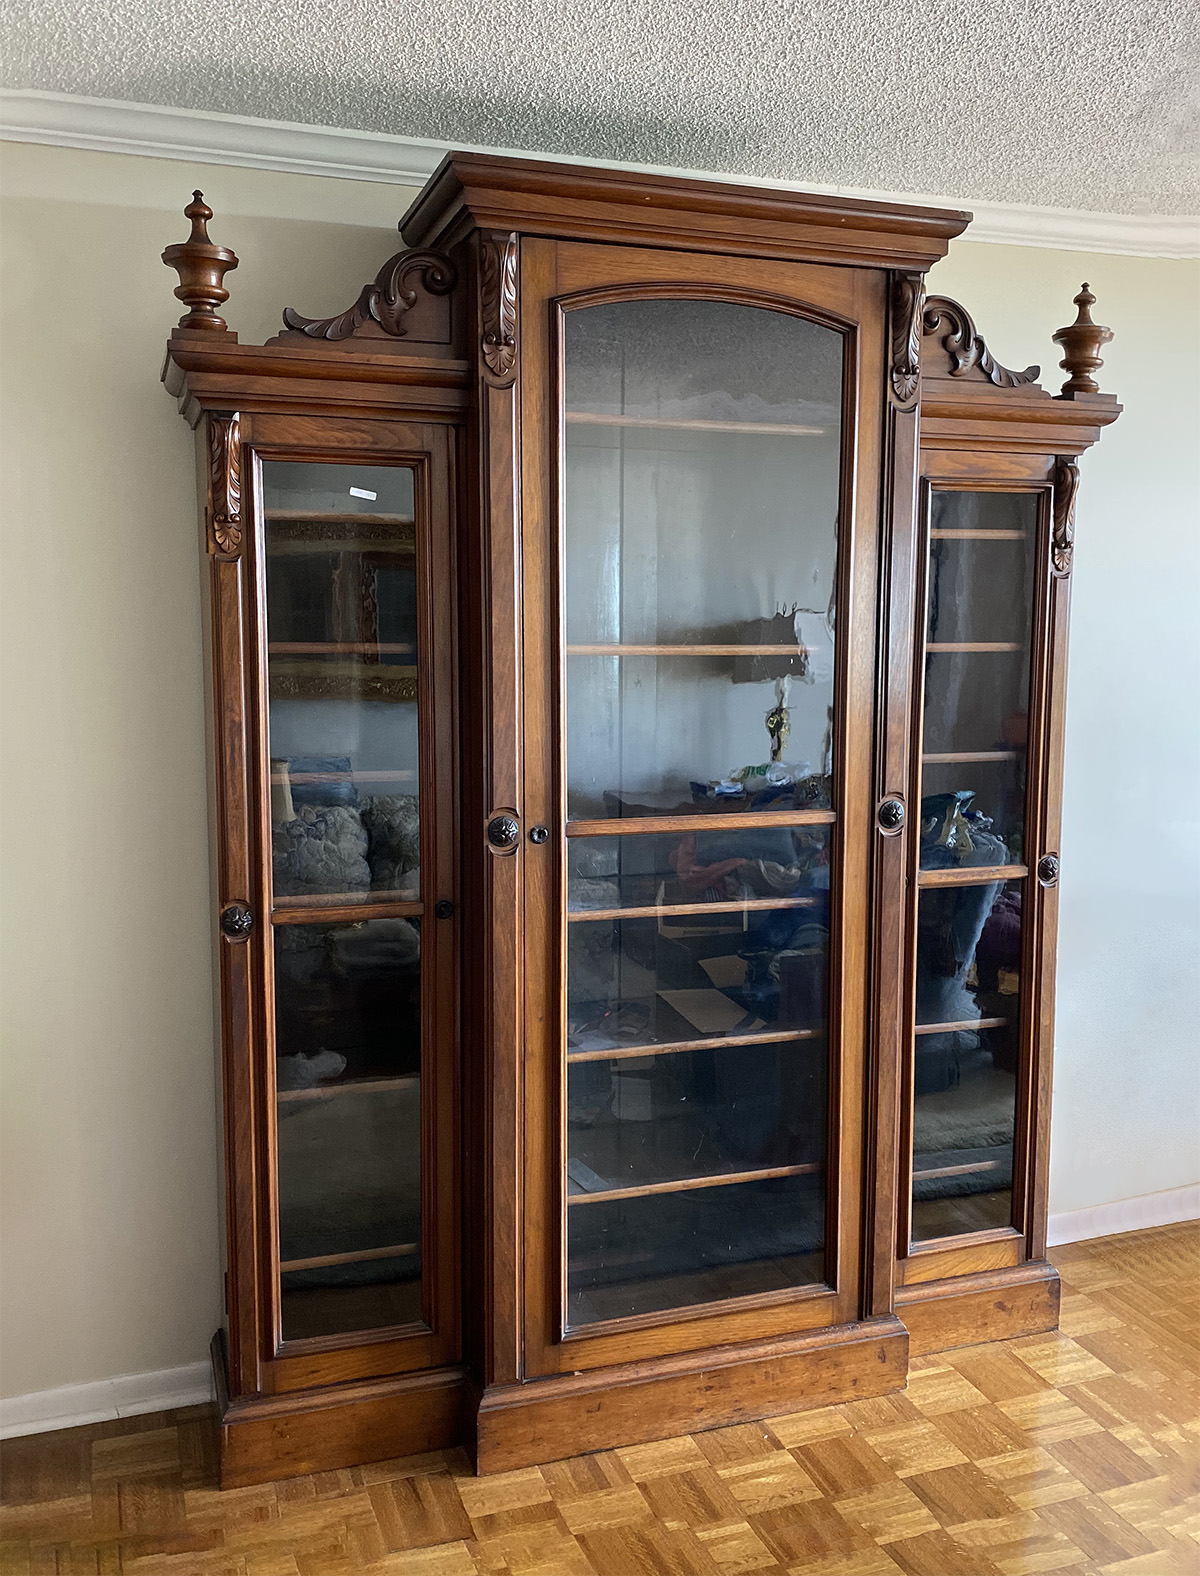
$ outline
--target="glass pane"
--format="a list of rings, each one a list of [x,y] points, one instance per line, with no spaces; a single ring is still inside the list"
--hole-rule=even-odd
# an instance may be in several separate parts
[[[825,1206],[821,1175],[802,1174],[607,1201],[580,1200],[569,1206],[568,1321],[573,1326],[823,1282]]]
[[[1020,977],[1022,953],[1022,881],[922,889],[918,904],[916,1023],[914,1078],[912,1238],[917,1241],[1010,1225],[1011,1219],[1012,1160],[1020,1034]]]
[[[407,899],[419,896],[416,560],[413,472],[403,467],[264,461],[262,467],[265,525],[273,876],[276,901],[296,904],[367,901],[371,895]]]
[[[567,847],[567,902],[572,913],[648,907],[690,907],[715,903],[769,906],[785,901],[807,909],[813,917],[826,924],[830,878],[830,827],[819,825],[789,826],[785,824],[734,830],[705,830],[702,823],[687,832],[570,838]]]
[[[715,909],[618,920],[580,916],[569,921],[567,970],[568,1054],[642,1045],[672,1045],[713,1038],[756,1036],[786,1029],[825,1032],[829,930],[820,912],[803,905],[763,909]]]
[[[787,314],[712,301],[626,301],[566,315],[564,487],[565,754],[569,818],[614,823],[684,815],[693,829],[567,838],[567,1317],[574,1325],[822,1281],[824,1264],[830,824],[788,824],[787,815],[831,810],[843,341],[838,332]],[[704,817],[770,811],[779,824],[705,827]]]
[[[421,1317],[420,1186],[420,922],[391,917],[355,923],[279,925],[274,930],[279,1221],[284,1339],[331,1334],[416,1321]]]
[[[1038,495],[936,491],[932,495],[924,710],[921,867],[937,869],[951,863],[1004,864],[1022,860],[1034,578]]]
[[[569,1197],[600,1194],[633,1187],[772,1168],[806,1167],[818,1172],[822,1156],[825,1103],[825,1052],[821,1039],[793,1038],[782,1042],[694,1049],[690,1051],[577,1062],[568,1067]]]
[[[781,810],[829,803],[842,398],[842,337],[828,328],[789,315],[721,302],[626,301],[566,315],[564,531],[568,813],[581,819],[741,808]]]

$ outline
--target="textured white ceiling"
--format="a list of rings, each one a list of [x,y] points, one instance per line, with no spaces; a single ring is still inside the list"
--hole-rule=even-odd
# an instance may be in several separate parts
[[[772,178],[1122,213],[1190,213],[1200,207],[1200,102],[1195,0],[760,0],[642,0],[441,0],[429,7],[389,0],[5,0],[0,13],[0,53],[6,85],[404,135]]]

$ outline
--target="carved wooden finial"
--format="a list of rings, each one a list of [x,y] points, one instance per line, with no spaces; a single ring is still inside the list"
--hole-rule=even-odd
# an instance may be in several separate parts
[[[192,202],[182,211],[191,221],[191,232],[188,241],[167,246],[162,255],[163,262],[177,271],[181,282],[173,293],[191,309],[178,323],[181,329],[224,332],[228,325],[215,309],[228,299],[229,293],[221,283],[226,272],[239,266],[237,256],[231,249],[213,244],[208,235],[207,223],[213,216],[212,210],[204,203],[202,193],[196,189]]]
[[[1081,291],[1073,300],[1079,311],[1074,323],[1057,331],[1053,337],[1054,342],[1062,346],[1065,352],[1060,367],[1071,375],[1063,386],[1060,397],[1073,398],[1079,394],[1097,394],[1101,390],[1091,374],[1104,364],[1098,350],[1113,338],[1111,329],[1093,322],[1089,311],[1096,299],[1085,281]]]

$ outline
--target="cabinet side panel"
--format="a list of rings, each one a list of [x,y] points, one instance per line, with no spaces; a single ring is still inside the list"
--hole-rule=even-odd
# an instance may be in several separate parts
[[[246,700],[247,592],[242,529],[218,535],[216,519],[228,510],[229,497],[217,498],[217,459],[240,473],[240,439],[237,417],[213,412],[200,424],[198,442],[205,482],[205,577],[208,583],[215,861],[215,918],[218,922],[219,1025],[225,1143],[225,1236],[230,1390],[235,1397],[258,1390],[261,1371],[261,1314],[260,1247],[256,1201],[259,1173],[255,1139],[260,1093],[255,1076],[254,979],[260,968],[263,926],[255,924],[248,938],[232,939],[220,931],[219,917],[229,904],[251,904],[254,888],[248,797],[249,719]]]

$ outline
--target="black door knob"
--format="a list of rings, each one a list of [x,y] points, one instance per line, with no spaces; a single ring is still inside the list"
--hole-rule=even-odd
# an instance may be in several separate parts
[[[892,797],[881,801],[877,810],[877,823],[881,832],[888,835],[897,832],[903,827],[905,819],[905,807],[900,799]]]
[[[489,842],[497,849],[506,850],[515,847],[520,838],[520,825],[513,816],[501,814],[494,817],[488,822],[487,833]]]
[[[454,913],[454,905],[452,901],[443,899],[436,902],[434,910],[435,917],[439,919],[447,919],[452,917]]]
[[[1037,876],[1041,885],[1048,888],[1056,885],[1058,881],[1060,868],[1058,855],[1050,853],[1043,856],[1039,861],[1037,867]]]
[[[545,844],[549,838],[549,829],[543,825],[536,825],[529,831],[529,838],[532,843],[539,845]]]
[[[228,905],[222,910],[219,920],[221,930],[228,939],[238,941],[245,940],[249,935],[253,927],[253,914],[249,906],[241,902],[235,902]]]

